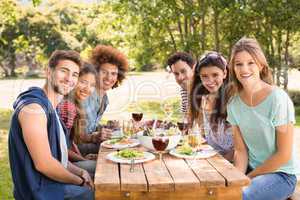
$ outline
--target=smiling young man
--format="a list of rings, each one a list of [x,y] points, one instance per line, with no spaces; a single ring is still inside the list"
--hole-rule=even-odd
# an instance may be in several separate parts
[[[12,117],[9,138],[9,156],[12,175],[14,186],[14,198],[17,200],[25,200],[29,199],[40,200],[57,200],[68,199],[72,200],[81,199],[94,199],[92,189],[94,187],[88,172],[77,167],[68,162],[67,145],[63,126],[56,112],[56,107],[62,97],[70,92],[76,85],[81,64],[81,60],[79,54],[74,51],[62,51],[60,50],[53,53],[49,61],[46,83],[43,88],[33,87],[20,94],[14,104],[14,112]]]
[[[196,62],[194,58],[189,54],[185,52],[177,52],[175,53],[169,57],[167,63],[170,68],[171,71],[174,75],[177,83],[181,88],[181,92],[180,90],[182,102],[181,103],[181,112],[186,115],[188,111],[188,93],[187,95],[189,81],[190,82],[192,80],[193,76],[193,69],[195,65]]]
[[[125,55],[116,49],[111,46],[103,45],[98,45],[92,50],[92,54],[90,59],[92,64],[94,65],[98,74],[98,83],[97,88],[88,99],[83,102],[83,109],[85,110],[87,118],[86,125],[86,138],[90,138],[90,141],[86,141],[86,143],[79,145],[79,149],[83,154],[94,153],[98,153],[99,144],[104,140],[110,139],[111,135],[111,130],[106,128],[101,128],[100,126],[100,131],[97,131],[101,118],[107,107],[109,103],[107,93],[108,90],[115,88],[119,86],[125,78],[126,73],[128,70],[128,61]]]

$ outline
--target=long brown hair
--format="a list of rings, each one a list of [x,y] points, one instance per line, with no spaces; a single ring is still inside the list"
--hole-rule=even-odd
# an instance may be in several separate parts
[[[71,130],[70,137],[70,139],[76,141],[74,142],[78,144],[81,142],[80,138],[80,134],[84,132],[86,127],[86,119],[87,117],[84,108],[82,108],[81,102],[76,98],[75,91],[72,94],[74,105],[75,103],[77,113],[77,117],[75,119],[74,124]],[[84,62],[83,65],[82,69],[80,70],[79,77],[80,77],[87,74],[92,74],[95,76],[95,80],[97,80],[97,73],[95,67],[91,64],[87,62]]]
[[[222,70],[223,72],[228,71],[227,67],[227,63],[225,59],[222,55],[217,52],[209,52],[202,58],[198,61],[195,67],[194,72],[193,78],[189,93],[189,118],[193,124],[195,119],[201,118],[201,112],[202,96],[209,94],[209,92],[204,86],[200,78],[199,74],[201,69],[205,67],[215,66]],[[229,82],[229,76],[227,75],[223,82],[222,86],[219,88],[215,106],[215,112],[211,114],[210,122],[216,122],[221,119],[226,119],[227,115],[226,108],[226,104],[228,97],[227,86]]]
[[[267,62],[266,58],[259,44],[256,39],[243,37],[234,45],[231,52],[231,56],[229,61],[230,77],[231,81],[233,82],[234,92],[236,93],[242,90],[243,86],[241,84],[238,80],[235,73],[234,68],[235,63],[234,63],[236,55],[240,52],[245,51],[251,55],[257,65],[262,67],[262,69],[260,72],[260,78],[265,82],[271,85],[273,85],[273,80],[272,71],[269,66]]]

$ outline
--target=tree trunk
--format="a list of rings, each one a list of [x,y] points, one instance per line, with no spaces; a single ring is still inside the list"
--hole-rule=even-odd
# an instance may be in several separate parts
[[[176,52],[177,50],[176,42],[174,38],[173,34],[169,26],[170,25],[167,25],[167,29],[169,34],[170,35],[173,46],[174,51]]]
[[[184,44],[184,38],[182,30],[182,26],[181,21],[179,16],[177,23],[178,29],[180,36],[182,47]]]
[[[280,77],[281,79],[282,70],[281,65],[282,63],[281,58],[281,54],[282,44],[281,46],[282,40],[282,32],[280,29],[277,34],[277,65],[276,82],[278,86],[279,86],[283,85],[281,83]]]
[[[290,32],[288,29],[286,35],[285,47],[285,51],[284,58],[285,62],[284,73],[284,89],[287,90],[288,82],[288,76],[289,60],[289,52],[288,52],[290,37]]]
[[[198,3],[199,3],[199,7],[202,9],[200,10],[201,16],[201,32],[200,39],[202,54],[205,51],[206,47],[206,40],[205,42],[206,36],[206,30],[205,19],[206,9],[204,4],[204,0],[199,0]]]
[[[185,37],[187,40],[189,33],[188,26],[189,28],[188,23],[188,19],[185,15],[184,18],[184,29]]]
[[[215,46],[215,51],[219,52],[220,48],[219,33],[219,21],[218,23],[219,19],[218,20],[219,16],[219,13],[218,8],[214,8],[213,11],[214,9],[214,30]]]
[[[4,77],[6,78],[10,76],[10,72],[8,68],[7,67],[6,68],[4,64],[0,63],[0,67],[2,68],[4,73]]]
[[[11,57],[10,62],[9,60],[10,75],[12,77],[16,77],[15,69],[16,67],[16,57],[14,53]]]

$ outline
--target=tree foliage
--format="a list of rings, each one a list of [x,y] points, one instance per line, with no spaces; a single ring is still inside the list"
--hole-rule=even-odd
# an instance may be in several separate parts
[[[275,73],[275,80],[286,87],[287,83],[286,73],[289,68],[299,65],[300,17],[300,0],[278,0],[268,1],[246,0],[151,0],[103,0],[96,3],[83,4],[65,0],[50,0],[43,3],[39,0],[33,0],[31,5],[27,6],[21,5],[15,0],[0,0],[0,9],[0,64],[2,69],[6,70],[6,75],[12,75],[18,64],[18,58],[23,57],[26,62],[32,68],[41,66],[47,57],[56,49],[74,49],[86,56],[93,47],[98,44],[110,44],[120,49],[127,54],[130,59],[131,67],[140,70],[152,70],[153,65],[164,67],[167,56],[176,51],[187,51],[198,57],[206,51],[214,50],[219,51],[228,57],[232,46],[237,40],[244,36],[255,37],[261,44]]]

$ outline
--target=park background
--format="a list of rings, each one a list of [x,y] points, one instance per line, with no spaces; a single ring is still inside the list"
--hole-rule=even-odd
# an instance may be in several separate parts
[[[41,78],[49,57],[55,49],[72,49],[81,52],[82,57],[87,58],[91,49],[98,44],[109,44],[119,49],[128,56],[130,64],[130,75],[121,87],[110,92],[111,104],[104,118],[125,118],[129,116],[131,102],[138,100],[140,109],[150,118],[155,114],[163,118],[161,103],[167,99],[172,99],[174,110],[178,109],[179,103],[179,92],[173,76],[165,72],[167,56],[176,51],[183,51],[190,52],[197,58],[207,51],[212,50],[218,51],[228,58],[233,44],[243,36],[255,37],[261,45],[273,70],[275,83],[288,91],[296,107],[297,124],[296,131],[296,143],[300,146],[299,126],[300,114],[300,72],[296,69],[300,69],[300,0],[294,0],[196,0],[75,0],[71,1],[61,0],[0,0],[0,148],[0,199],[12,199],[12,184],[8,160],[7,139],[13,99],[22,91],[33,85],[40,86],[45,82]],[[172,116],[175,121],[179,113],[175,111]],[[298,153],[300,159],[300,147]]]

